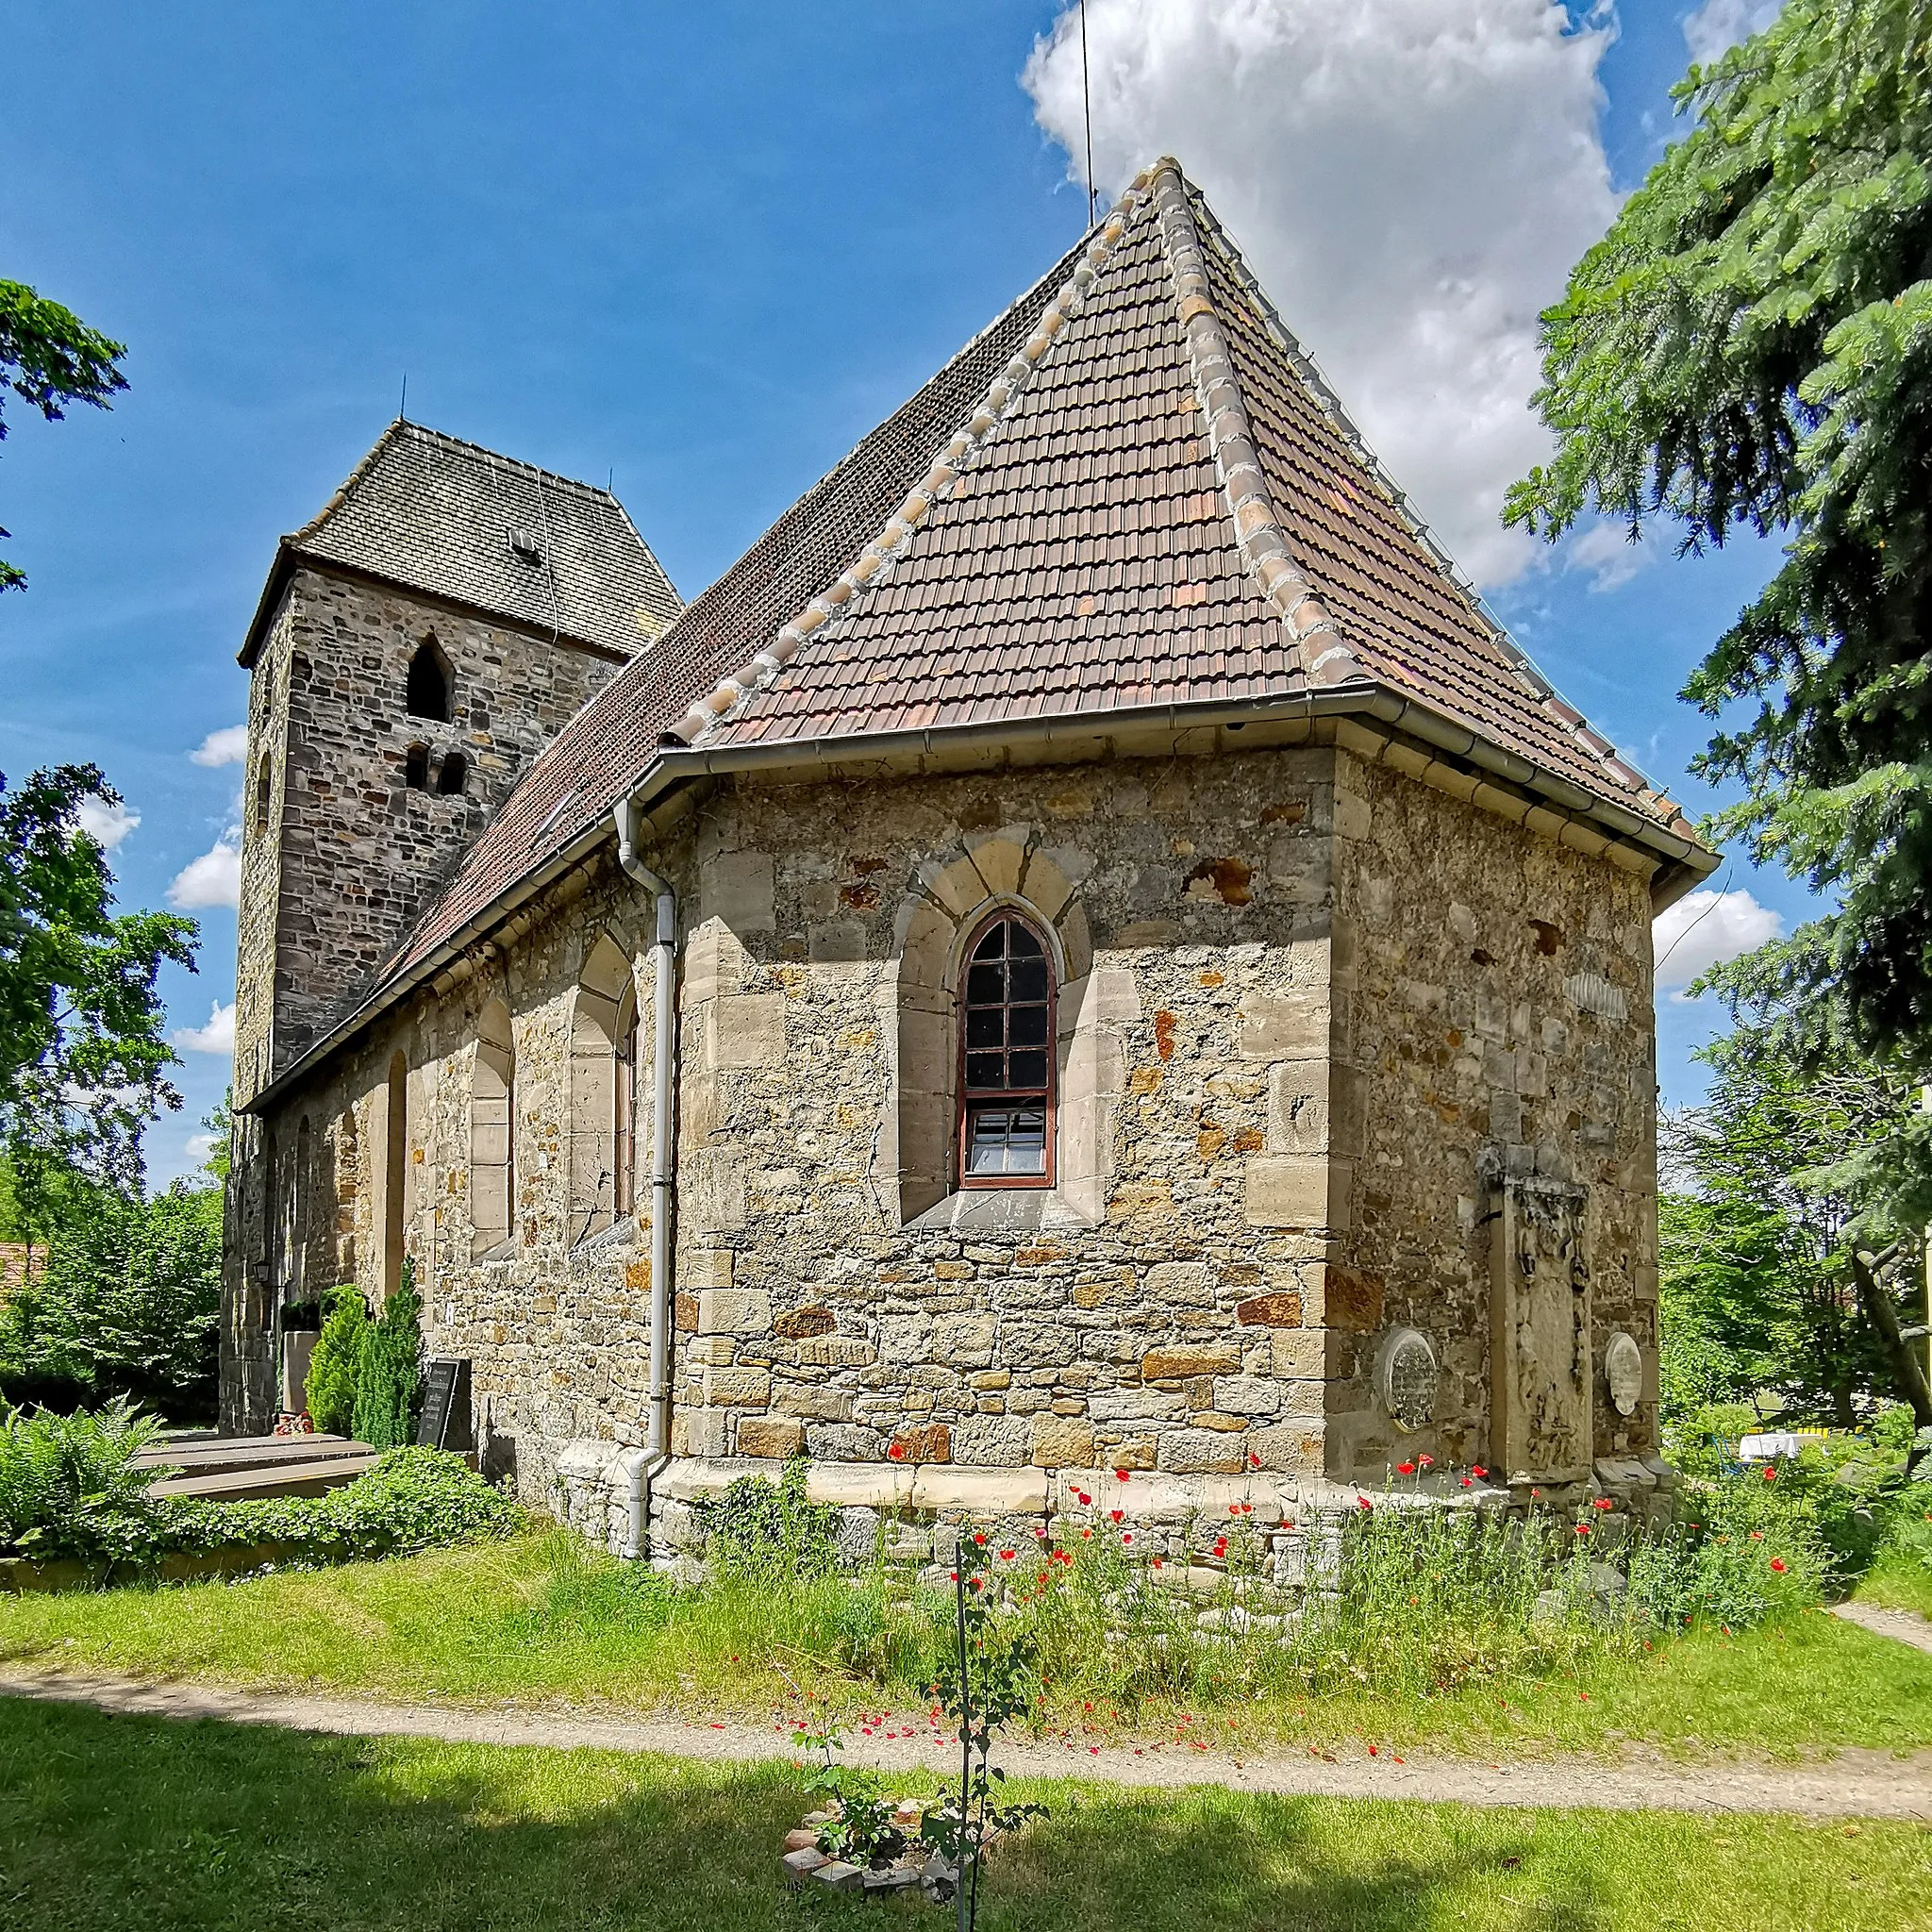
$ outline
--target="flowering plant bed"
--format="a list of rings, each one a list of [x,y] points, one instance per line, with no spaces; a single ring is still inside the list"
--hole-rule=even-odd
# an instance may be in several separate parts
[[[833,1890],[882,1895],[917,1892],[930,1904],[945,1904],[955,1898],[959,1870],[924,1840],[927,1812],[923,1801],[896,1797],[880,1807],[891,1823],[873,1838],[872,1848],[841,1843],[855,1820],[837,1800],[827,1808],[807,1814],[800,1828],[788,1834],[779,1866],[785,1882],[796,1889],[808,1881]]]

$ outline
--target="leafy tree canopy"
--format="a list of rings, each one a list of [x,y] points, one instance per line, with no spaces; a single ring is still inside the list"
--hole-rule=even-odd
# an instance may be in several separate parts
[[[1802,1066],[1780,1028],[1742,1026],[1701,1052],[1713,1074],[1706,1105],[1666,1119],[1659,1138],[1668,1185],[1658,1208],[1665,1408],[1679,1416],[1707,1404],[1772,1394],[1788,1415],[1850,1426],[1874,1395],[1901,1395],[1897,1367],[1883,1338],[1874,1332],[1848,1272],[1848,1250],[1912,1241],[1932,1215],[1932,1118],[1917,1107],[1917,1090],[1896,1073],[1840,1046]],[[1901,1272],[1907,1285],[1923,1279],[1915,1265]]]
[[[38,1401],[64,1408],[123,1396],[176,1420],[212,1419],[215,1411],[221,1274],[222,1200],[220,1189],[179,1183],[151,1199],[100,1191],[85,1211],[63,1220],[54,1232],[42,1268],[31,1273],[0,1312],[0,1390],[10,1402]]]
[[[1768,1013],[1811,1055],[1838,1039],[1932,1060],[1932,14],[1920,0],[1789,0],[1774,25],[1680,84],[1676,99],[1698,117],[1573,273],[1564,299],[1542,317],[1543,383],[1535,401],[1558,440],[1554,459],[1513,488],[1505,517],[1554,539],[1593,509],[1638,529],[1654,516],[1675,522],[1691,550],[1744,528],[1790,536],[1782,569],[1697,668],[1683,693],[1715,718],[1741,706],[1697,762],[1703,776],[1741,781],[1747,796],[1711,821],[1717,837],[1747,836],[1753,855],[1836,894],[1839,909],[1713,975],[1737,1008]]]
[[[20,283],[0,278],[0,382],[50,421],[61,420],[66,404],[82,403],[108,408],[112,394],[127,387],[118,366],[125,346],[90,327],[70,310]],[[25,587],[25,575],[15,566],[0,558],[0,591]],[[0,389],[0,440],[5,438],[4,389]]]
[[[80,826],[79,809],[84,801],[118,802],[96,767],[64,766],[38,773],[11,794],[0,776],[0,1141],[8,1152],[15,1209],[33,1220],[37,1203],[69,1167],[92,1179],[132,1189],[139,1183],[141,1131],[158,1109],[181,1105],[164,1072],[177,1058],[166,1042],[157,980],[163,961],[194,968],[196,926],[190,919],[165,913],[113,914],[112,875],[100,844]]]

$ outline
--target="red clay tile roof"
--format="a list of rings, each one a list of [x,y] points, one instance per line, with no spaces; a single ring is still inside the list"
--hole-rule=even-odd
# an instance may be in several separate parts
[[[1091,252],[1091,280],[1062,294],[1063,325],[1015,360],[995,418],[941,465],[902,510],[864,583],[849,579],[691,714],[679,733],[707,748],[1190,701],[1292,694],[1315,686],[1365,680],[1408,696],[1589,791],[1669,824],[1633,771],[1565,708],[1427,541],[1178,167],[1165,160],[1141,178]]]
[[[358,1008],[369,1014],[414,970],[611,814],[666,744],[720,750],[1197,702],[1274,699],[1334,686],[1394,691],[1599,798],[1687,837],[1690,827],[1542,680],[1428,541],[1174,161],[1146,170],[1105,223],[836,467],[569,724],[525,777]]]

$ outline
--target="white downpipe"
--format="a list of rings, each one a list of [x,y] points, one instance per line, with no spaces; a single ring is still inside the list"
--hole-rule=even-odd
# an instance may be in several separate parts
[[[614,808],[620,866],[632,880],[655,895],[656,920],[654,992],[653,1139],[648,1367],[648,1416],[645,1453],[631,1473],[625,1556],[639,1557],[647,1554],[647,1502],[650,1478],[666,1458],[668,1446],[669,1359],[674,1214],[675,1000],[676,903],[673,886],[642,863],[637,852],[641,815],[634,798],[626,797]]]

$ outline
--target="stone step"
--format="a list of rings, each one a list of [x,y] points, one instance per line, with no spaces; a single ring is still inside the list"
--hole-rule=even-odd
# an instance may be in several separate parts
[[[312,1496],[349,1483],[375,1467],[380,1454],[364,1445],[355,1445],[360,1453],[320,1459],[188,1475],[156,1482],[149,1492],[156,1497],[190,1497],[222,1501],[287,1496]]]
[[[301,1436],[233,1438],[192,1441],[148,1449],[134,1459],[136,1468],[177,1468],[184,1476],[203,1476],[267,1470],[285,1464],[312,1464],[342,1457],[367,1457],[372,1452],[370,1445],[352,1439],[321,1434]]]

